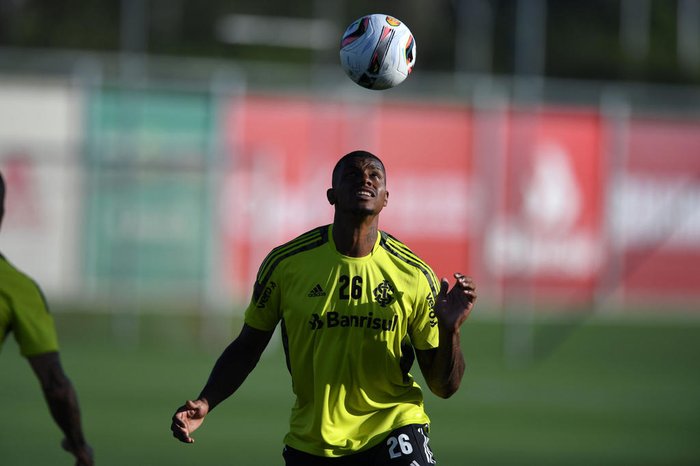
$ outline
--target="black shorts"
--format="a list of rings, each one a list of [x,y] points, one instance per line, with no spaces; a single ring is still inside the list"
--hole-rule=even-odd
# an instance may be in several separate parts
[[[362,452],[341,457],[330,458],[313,455],[285,446],[283,453],[286,466],[429,466],[437,464],[429,445],[428,425],[415,424],[402,427],[390,432],[384,440],[374,447]]]

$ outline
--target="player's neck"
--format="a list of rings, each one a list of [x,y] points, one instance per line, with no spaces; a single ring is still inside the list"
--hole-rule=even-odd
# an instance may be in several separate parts
[[[336,217],[333,224],[333,238],[337,251],[344,255],[351,257],[363,257],[369,255],[373,249],[379,232],[378,227],[378,217],[377,216],[367,217],[360,221],[350,221]]]

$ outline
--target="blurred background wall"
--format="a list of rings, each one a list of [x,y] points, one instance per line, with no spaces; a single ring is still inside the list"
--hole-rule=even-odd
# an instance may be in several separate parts
[[[342,154],[360,148],[376,152],[388,165],[391,200],[380,226],[410,245],[443,277],[459,269],[477,277],[486,314],[527,316],[534,312],[697,312],[700,299],[700,0],[532,1],[462,0],[387,2],[346,1],[256,2],[195,2],[187,0],[58,1],[0,0],[0,168],[8,184],[7,213],[0,236],[0,251],[37,279],[56,308],[103,311],[219,313],[241,308],[247,301],[256,269],[269,249],[316,225],[331,222],[333,212],[324,199],[333,165]],[[417,39],[417,64],[411,77],[397,88],[382,92],[363,90],[349,81],[337,65],[339,35],[356,17],[369,12],[387,12],[406,22]]]

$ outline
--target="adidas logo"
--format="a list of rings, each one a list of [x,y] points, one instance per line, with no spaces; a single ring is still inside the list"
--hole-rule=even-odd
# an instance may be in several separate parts
[[[320,284],[316,284],[310,291],[307,295],[309,297],[319,297],[326,296],[325,292],[322,288]]]

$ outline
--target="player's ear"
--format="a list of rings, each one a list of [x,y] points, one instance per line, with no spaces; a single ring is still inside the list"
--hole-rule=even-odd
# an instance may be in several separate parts
[[[336,201],[336,197],[335,192],[333,188],[329,188],[327,191],[327,198],[328,202],[332,205],[335,205]]]
[[[386,207],[388,203],[389,193],[388,191],[385,191],[384,202],[383,201],[383,206]]]

